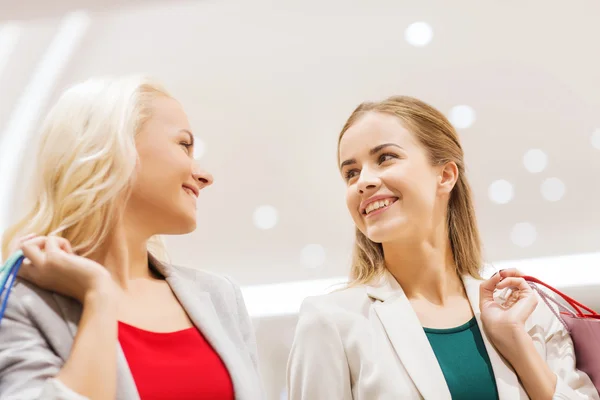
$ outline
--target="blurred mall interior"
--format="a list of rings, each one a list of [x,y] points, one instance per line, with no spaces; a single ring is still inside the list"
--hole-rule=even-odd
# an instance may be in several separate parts
[[[347,117],[360,101],[381,99],[394,94],[415,95],[445,112],[461,136],[485,246],[485,257],[491,269],[515,266],[542,279],[600,311],[600,81],[600,57],[598,53],[600,5],[599,1],[511,1],[283,0],[0,0],[0,233],[18,213],[27,181],[35,172],[31,166],[40,119],[65,87],[92,76],[146,73],[159,77],[187,110],[198,142],[197,155],[215,178],[215,184],[202,194],[198,210],[199,229],[191,235],[165,238],[173,263],[227,274],[240,284],[256,329],[262,373],[270,400],[285,399],[286,362],[294,332],[298,307],[305,297],[326,292],[347,277],[354,230],[345,206],[345,187],[336,167],[336,138]]]

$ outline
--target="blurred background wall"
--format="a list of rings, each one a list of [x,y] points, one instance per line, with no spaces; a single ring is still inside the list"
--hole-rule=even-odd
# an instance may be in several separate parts
[[[166,238],[172,262],[230,275],[241,285],[256,326],[263,374],[270,399],[284,398],[286,358],[293,338],[297,307],[305,296],[323,292],[347,275],[354,228],[345,208],[343,184],[336,167],[336,140],[343,123],[358,103],[398,94],[417,96],[445,112],[461,134],[485,245],[485,257],[495,268],[516,265],[600,309],[600,210],[600,58],[598,51],[600,4],[596,1],[513,1],[283,0],[167,0],[0,0],[0,233],[18,214],[32,169],[37,130],[43,115],[63,88],[92,76],[148,73],[159,77],[186,108],[200,146],[198,153],[204,166],[215,175],[215,185],[202,194],[199,209],[199,230],[187,236]]]

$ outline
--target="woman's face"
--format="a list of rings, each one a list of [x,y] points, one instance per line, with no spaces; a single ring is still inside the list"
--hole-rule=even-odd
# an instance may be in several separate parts
[[[405,128],[399,118],[388,114],[370,112],[361,117],[343,135],[339,148],[340,168],[347,185],[346,202],[351,215],[358,229],[373,242],[381,243],[427,237],[436,224],[446,223],[437,211],[445,210],[447,199],[456,179],[455,164],[435,168],[431,165],[426,150],[412,133]]]
[[[197,199],[201,190],[214,182],[211,174],[199,168],[193,156],[194,137],[187,117],[181,106],[176,100],[166,97],[158,97],[153,102],[152,116],[147,120],[136,137],[136,146],[139,158],[131,195],[127,205],[127,217],[140,227],[145,227],[154,234],[184,234],[193,231],[196,227]]]

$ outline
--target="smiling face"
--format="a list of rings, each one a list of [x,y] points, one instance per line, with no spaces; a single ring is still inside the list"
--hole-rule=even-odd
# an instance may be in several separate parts
[[[421,100],[407,96],[392,96],[382,101],[361,103],[351,114],[340,133],[338,144],[338,162],[347,186],[346,202],[357,229],[350,275],[354,284],[369,282],[386,269],[386,249],[397,250],[396,254],[406,254],[419,248],[450,250],[459,273],[478,278],[482,262],[480,240],[470,187],[465,174],[463,149],[456,131],[443,113]]]
[[[444,216],[449,194],[456,179],[447,173],[452,174],[453,166],[445,167],[432,166],[426,150],[413,134],[403,125],[400,119],[390,114],[374,112],[368,112],[361,116],[344,133],[340,141],[339,150],[340,168],[347,185],[346,202],[351,215],[358,229],[373,242],[380,243],[402,240],[407,240],[425,236]]]
[[[140,225],[146,225],[151,234],[182,234],[192,232],[196,227],[197,199],[201,189],[213,183],[211,174],[199,168],[193,156],[194,139],[188,119],[180,104],[175,100],[164,95],[153,100],[151,117],[145,122],[136,138],[136,147],[139,159],[131,194],[127,206],[127,212]]]

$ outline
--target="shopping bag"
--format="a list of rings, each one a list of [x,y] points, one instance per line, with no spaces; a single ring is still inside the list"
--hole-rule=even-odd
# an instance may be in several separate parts
[[[20,267],[24,259],[23,253],[19,250],[9,257],[5,263],[0,268],[0,325],[3,318],[7,305],[10,294]]]
[[[531,276],[522,276],[534,290],[536,290],[552,311],[569,332],[574,345],[576,360],[576,367],[587,374],[590,378],[598,391],[600,392],[600,314],[549,285]],[[544,291],[538,285],[544,286],[562,298],[570,308],[561,303]]]

